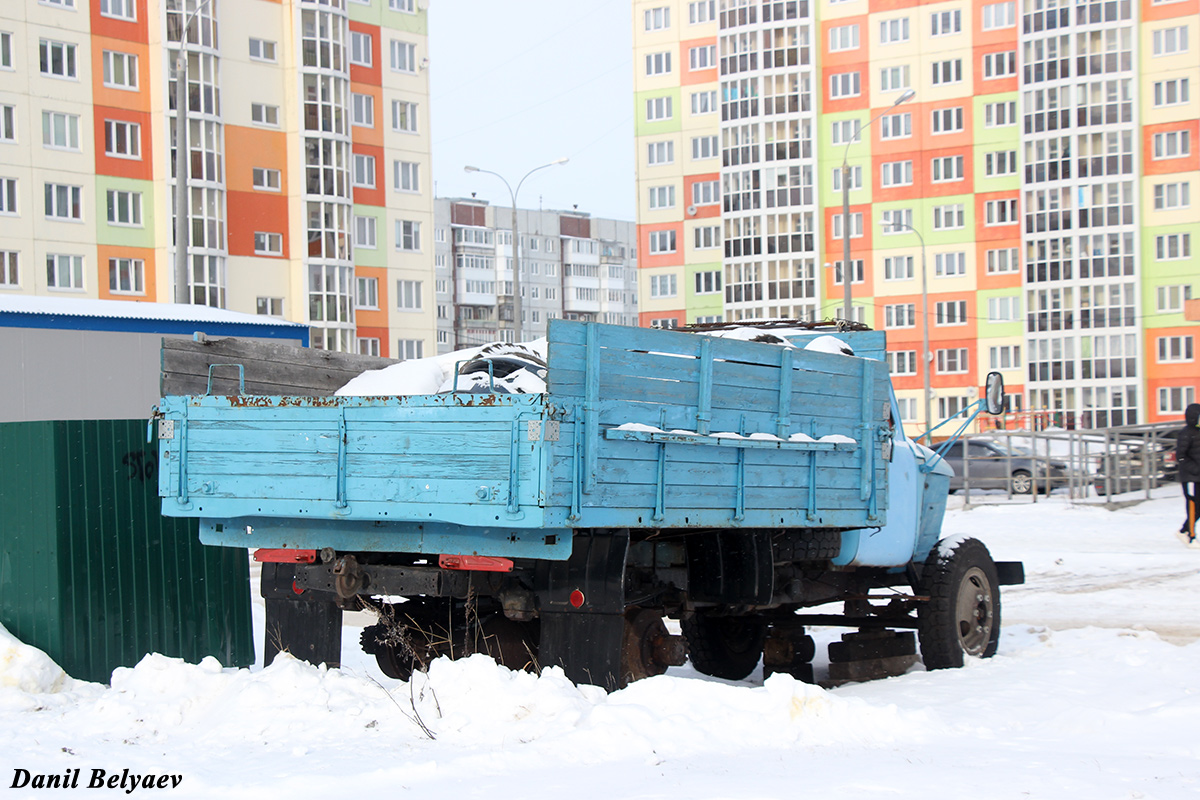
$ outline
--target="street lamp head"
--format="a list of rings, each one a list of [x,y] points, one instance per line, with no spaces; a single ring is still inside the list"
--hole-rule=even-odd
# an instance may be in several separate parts
[[[569,157],[564,156],[554,160],[549,163],[552,165],[559,165],[567,163],[569,161]]]
[[[909,89],[902,94],[893,104],[893,107],[897,106],[915,97],[915,90]]]
[[[464,172],[471,173],[478,172],[481,170],[477,167],[468,165],[463,167]]]

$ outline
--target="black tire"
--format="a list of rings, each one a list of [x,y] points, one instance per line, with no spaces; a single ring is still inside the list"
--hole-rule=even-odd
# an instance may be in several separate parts
[[[1034,489],[1033,480],[1031,474],[1025,470],[1015,470],[1012,474],[1011,480],[1012,490],[1014,494],[1030,494]]]
[[[767,626],[760,618],[740,616],[720,616],[698,613],[681,620],[681,629],[687,641],[692,664],[701,673],[715,677],[731,680],[745,679],[757,666],[761,659]]]
[[[919,607],[918,614],[920,648],[926,668],[930,670],[962,667],[965,655],[986,658],[993,656],[997,650],[1001,620],[1001,611],[998,574],[994,563],[985,545],[976,539],[967,538],[955,543],[950,550],[937,545],[926,562],[918,592],[930,599]]]

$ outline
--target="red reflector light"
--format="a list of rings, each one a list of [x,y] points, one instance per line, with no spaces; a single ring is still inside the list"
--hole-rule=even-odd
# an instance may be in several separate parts
[[[569,599],[570,604],[575,608],[579,608],[584,604],[585,600],[584,594],[580,590],[576,589],[570,594]]]
[[[315,563],[317,555],[317,550],[281,549],[264,549],[254,551],[254,560],[260,562],[291,563]]]
[[[513,568],[513,561],[508,558],[467,555],[440,554],[439,559],[439,567],[451,570],[467,570],[493,572],[511,572]]]

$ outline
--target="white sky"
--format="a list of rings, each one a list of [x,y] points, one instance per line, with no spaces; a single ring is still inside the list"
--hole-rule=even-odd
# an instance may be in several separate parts
[[[462,171],[467,164],[500,173],[515,188],[527,171],[565,155],[570,162],[540,171],[525,181],[517,198],[519,208],[571,209],[575,205],[592,216],[635,220],[635,183],[630,0],[430,0],[429,13],[432,147],[435,194],[440,197],[468,197],[475,191],[479,199],[508,207],[511,199],[501,180],[491,175]]]

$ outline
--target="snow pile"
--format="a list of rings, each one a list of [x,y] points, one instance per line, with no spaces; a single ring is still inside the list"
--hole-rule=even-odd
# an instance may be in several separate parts
[[[762,441],[784,441],[774,434],[763,432],[752,433],[747,435],[726,431],[708,433],[709,438],[739,440],[744,439]],[[804,433],[796,433],[789,436],[787,441],[794,442],[811,442],[844,443],[856,444],[856,440],[851,437],[839,434],[829,434],[816,439]],[[667,433],[662,429],[652,425],[630,422],[616,426],[614,430],[653,433]],[[696,431],[675,429],[669,433],[695,436],[699,435]]]
[[[377,370],[369,370],[350,380],[336,392],[336,396],[399,396],[429,394],[453,391],[456,370],[487,352],[527,350],[544,361],[547,355],[547,340],[542,338],[522,345],[506,345],[498,342],[426,358],[406,360]],[[508,381],[496,377],[495,383],[514,393],[537,393],[545,391],[545,374],[540,375],[541,380],[531,374],[523,376],[513,373]],[[458,391],[487,390],[490,384],[489,373],[485,370],[458,377]]]
[[[15,689],[21,692],[32,694],[56,693],[74,687],[75,681],[67,675],[57,663],[41,650],[20,641],[0,624],[0,689]]]

